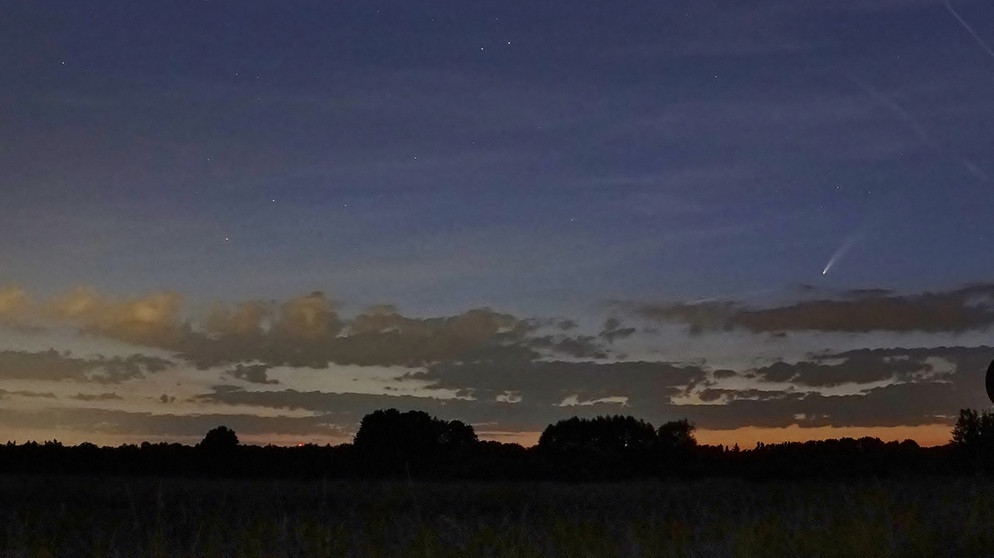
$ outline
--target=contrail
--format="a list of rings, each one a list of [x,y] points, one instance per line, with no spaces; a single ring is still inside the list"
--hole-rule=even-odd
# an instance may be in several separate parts
[[[861,237],[861,235],[855,234],[847,239],[835,252],[831,257],[822,271],[822,275],[826,275],[831,268],[838,262]]]
[[[894,113],[913,131],[920,141],[935,150],[940,151],[940,147],[934,142],[921,124],[909,113],[901,106],[889,96],[874,87],[847,73],[846,77],[866,93],[887,107]]]
[[[892,98],[869,84],[862,81],[851,74],[845,73],[847,78],[866,93],[884,105],[900,118],[908,128],[912,130],[921,142],[936,152],[951,157],[968,173],[982,182],[990,182],[990,177],[971,161],[955,152],[936,143],[926,131],[919,121],[915,118]],[[994,58],[994,52],[990,53]]]
[[[959,160],[965,169],[966,169],[975,177],[979,180],[983,182],[991,182],[991,177],[981,170],[974,164],[970,161],[962,157],[958,157]]]
[[[994,51],[974,30],[960,15],[951,5],[948,0],[942,0],[943,4],[950,13],[960,24],[964,29],[968,31],[975,40],[986,52],[990,56],[994,59]]]

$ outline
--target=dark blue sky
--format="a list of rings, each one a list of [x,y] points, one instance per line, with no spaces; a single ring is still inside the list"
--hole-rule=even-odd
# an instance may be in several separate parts
[[[453,315],[484,306],[528,320],[561,317],[596,326],[616,310],[712,301],[773,305],[860,289],[884,289],[908,297],[990,282],[994,253],[994,51],[994,7],[981,1],[695,2],[100,2],[5,2],[0,29],[0,285],[49,328],[53,308],[84,288],[110,301],[139,301],[165,291],[178,296],[175,318],[196,326],[217,302],[286,301],[320,290],[346,317],[375,304],[392,304],[411,317]],[[640,348],[669,347],[673,339],[640,342]],[[782,360],[794,349],[782,348],[763,357]],[[741,363],[757,357],[742,348]]]

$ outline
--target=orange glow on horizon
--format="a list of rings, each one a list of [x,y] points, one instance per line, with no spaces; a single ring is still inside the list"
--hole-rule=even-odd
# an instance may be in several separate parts
[[[695,429],[694,436],[700,444],[732,446],[738,444],[741,449],[751,449],[759,442],[768,443],[799,442],[828,439],[874,437],[884,441],[902,441],[909,438],[924,447],[945,445],[951,441],[953,425],[947,424],[933,424],[914,426],[874,427],[825,427],[803,428],[795,424],[787,427],[745,427],[719,430]],[[146,438],[123,434],[95,436],[90,432],[67,430],[23,430],[19,435],[0,442],[24,443],[32,440],[40,443],[47,440],[57,440],[66,445],[76,445],[88,441],[98,445],[117,446],[123,444],[139,444],[144,441],[155,443],[163,442],[196,445],[203,436],[194,436],[182,438],[169,436],[152,436]],[[258,434],[238,435],[242,444],[294,447],[304,444],[335,445],[353,442],[350,435],[316,438],[302,442],[300,435]],[[541,435],[541,431],[477,431],[479,439],[509,443],[515,443],[528,447],[536,445]]]
[[[693,433],[699,444],[733,446],[737,443],[741,449],[753,449],[757,442],[769,443],[798,442],[828,439],[874,437],[886,442],[910,439],[925,447],[946,445],[951,439],[952,426],[947,424],[934,424],[914,426],[876,427],[822,427],[804,428],[795,424],[787,427],[745,427],[721,430],[698,429]],[[479,438],[507,443],[517,443],[527,447],[536,445],[542,432],[478,432]]]
[[[495,441],[503,443],[516,443],[526,447],[537,445],[541,432],[531,432],[533,431],[517,432],[510,431],[494,432],[480,431],[476,433],[481,441]]]
[[[944,424],[934,424],[914,426],[876,427],[823,427],[803,428],[795,424],[785,427],[774,428],[768,427],[746,427],[724,430],[713,430],[699,429],[695,431],[695,437],[700,444],[733,446],[737,443],[741,449],[751,449],[759,442],[767,443],[800,442],[831,439],[873,437],[886,442],[910,439],[925,447],[945,445],[951,440],[952,425]]]

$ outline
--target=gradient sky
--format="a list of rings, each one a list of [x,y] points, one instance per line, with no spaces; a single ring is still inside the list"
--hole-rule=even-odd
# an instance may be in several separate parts
[[[0,439],[117,443],[151,440],[194,442],[219,423],[253,443],[348,442],[364,413],[393,406],[471,422],[482,437],[531,443],[547,424],[575,415],[631,414],[655,424],[688,417],[704,442],[727,444],[864,435],[944,444],[961,407],[987,408],[982,376],[994,353],[994,5],[978,0],[562,2],[210,2],[3,2],[0,34]]]

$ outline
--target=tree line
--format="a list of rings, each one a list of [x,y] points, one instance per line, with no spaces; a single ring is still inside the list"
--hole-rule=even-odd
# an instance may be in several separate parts
[[[574,417],[547,426],[535,447],[479,440],[472,426],[457,420],[444,421],[421,411],[376,410],[363,418],[352,443],[334,446],[307,444],[295,447],[241,445],[235,432],[223,425],[213,429],[194,447],[175,443],[128,444],[116,447],[101,447],[88,443],[68,447],[56,441],[0,444],[0,474],[140,475],[145,476],[292,478],[403,478],[414,479],[603,481],[652,478],[736,477],[761,480],[776,479],[885,477],[915,474],[994,474],[994,413],[962,409],[948,445],[923,449],[915,441],[886,442],[870,437],[755,445],[752,449],[698,444],[694,436],[694,425],[686,420],[670,421],[658,427],[631,416]]]

